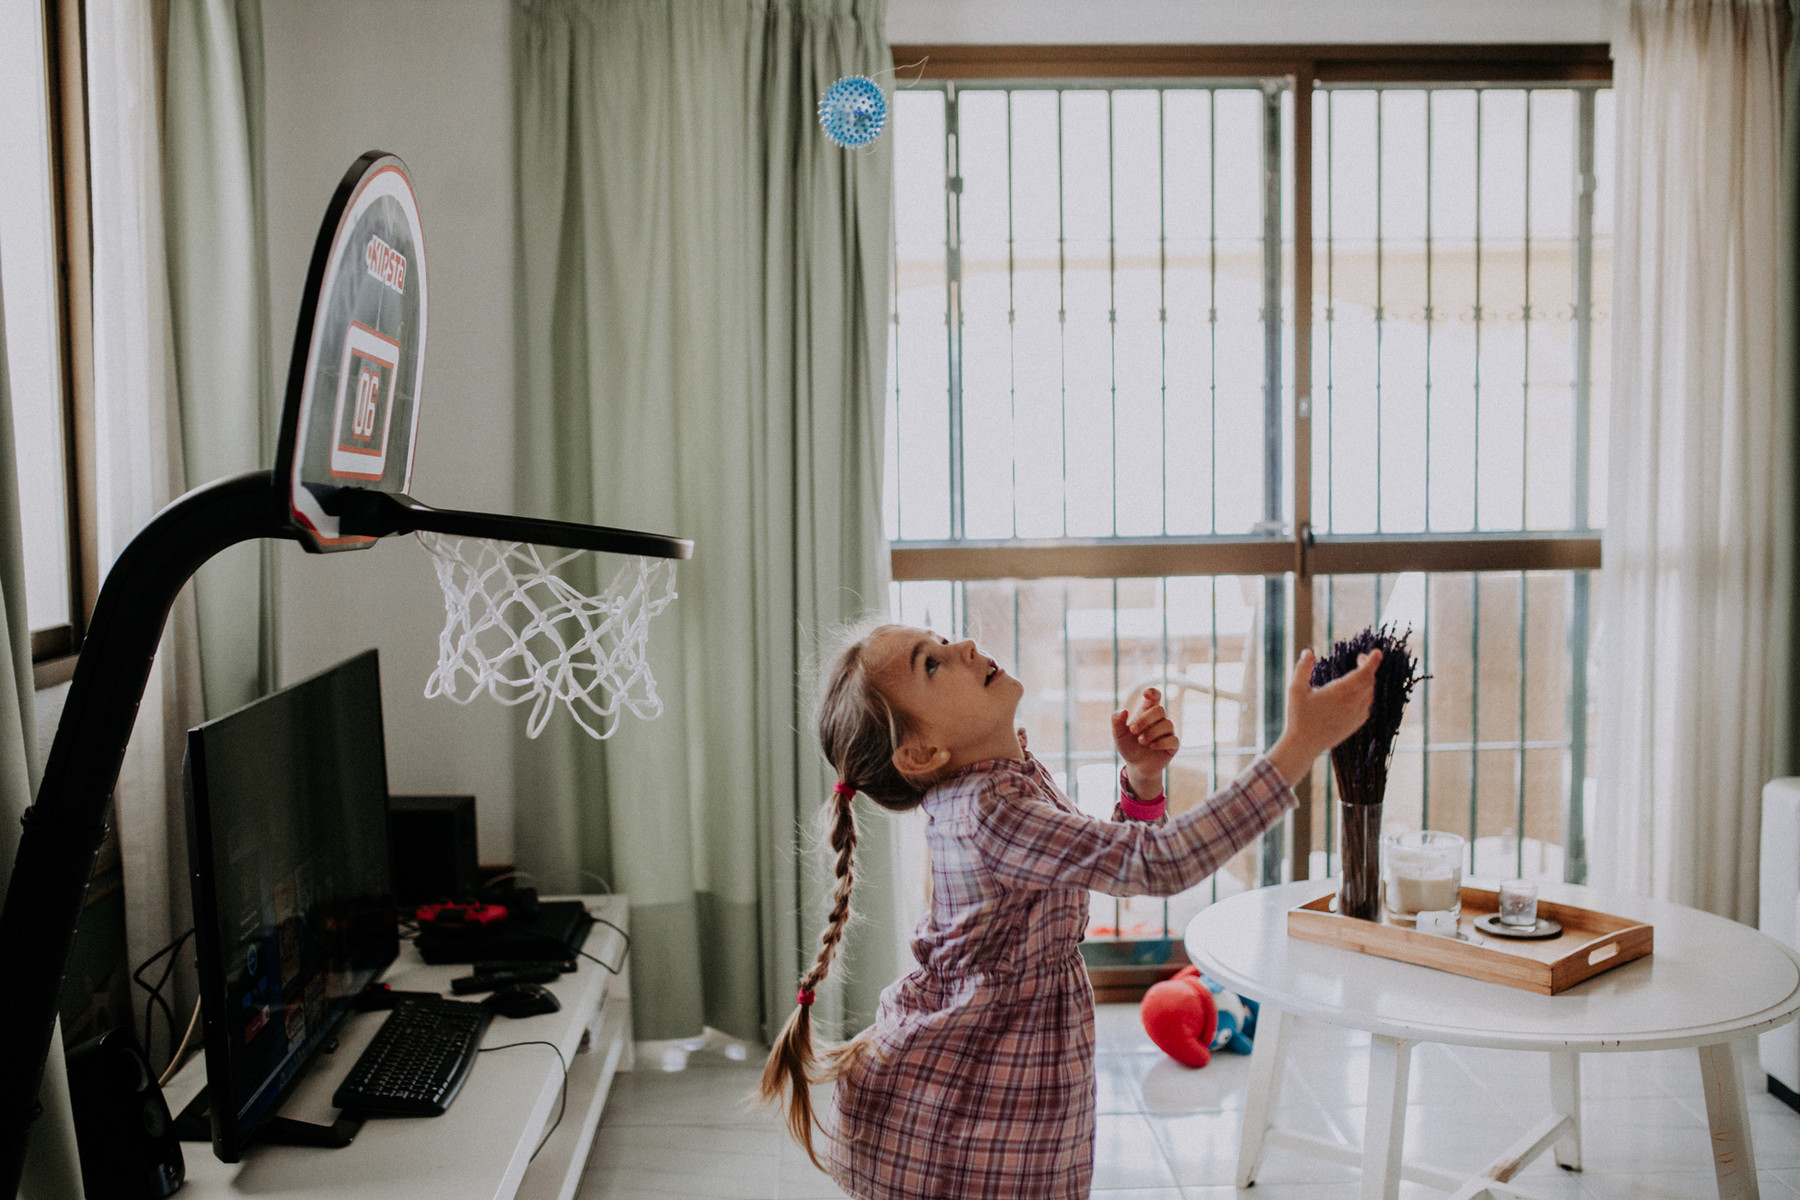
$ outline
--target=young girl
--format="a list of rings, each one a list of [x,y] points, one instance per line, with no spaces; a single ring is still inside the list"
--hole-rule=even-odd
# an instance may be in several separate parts
[[[837,883],[822,946],[769,1058],[760,1089],[765,1101],[786,1104],[790,1133],[856,1200],[993,1197],[1086,1199],[1091,1186],[1095,1117],[1092,992],[1078,948],[1088,918],[1088,889],[1119,895],[1170,895],[1197,884],[1294,806],[1293,781],[1368,718],[1378,654],[1325,688],[1311,688],[1312,651],[1303,654],[1287,687],[1287,727],[1273,748],[1207,802],[1165,824],[1161,776],[1180,743],[1154,689],[1111,721],[1123,767],[1120,811],[1106,823],[1076,811],[1013,725],[1023,687],[969,640],[953,644],[926,630],[887,624],[848,646],[830,668],[817,722],[823,752],[838,774],[832,833]],[[919,967],[884,990],[873,1026],[814,1061],[809,1008],[848,922],[856,832],[851,798],[859,792],[893,812],[924,806],[932,871],[932,905],[912,944]],[[824,1164],[818,1160],[808,1083],[834,1079]]]

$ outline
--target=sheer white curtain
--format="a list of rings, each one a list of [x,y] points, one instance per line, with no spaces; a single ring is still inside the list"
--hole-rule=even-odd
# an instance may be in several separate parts
[[[182,489],[163,225],[159,94],[151,7],[131,0],[87,0],[87,38],[94,279],[95,462],[98,557],[103,573],[138,530]],[[191,593],[185,591],[170,619],[150,677],[114,797],[126,892],[128,955],[134,967],[191,924],[186,881],[186,837],[180,777],[185,730],[199,720],[199,686]],[[176,994],[184,1015],[193,993],[185,988]]]
[[[263,43],[260,0],[169,0],[164,85],[164,190],[169,286],[185,477],[189,488],[272,463],[274,415],[263,195]],[[274,683],[273,579],[277,542],[266,541],[232,547],[203,566],[194,579],[199,655],[207,716],[220,716],[269,692]]]
[[[1641,0],[1630,8],[1628,34],[1615,48],[1619,159],[1608,509],[1601,610],[1603,708],[1591,880],[1602,886],[1692,904],[1742,921],[1756,920],[1760,790],[1771,771],[1778,667],[1769,654],[1776,627],[1776,516],[1787,445],[1777,435],[1778,290],[1783,82],[1788,13],[1784,0]]]

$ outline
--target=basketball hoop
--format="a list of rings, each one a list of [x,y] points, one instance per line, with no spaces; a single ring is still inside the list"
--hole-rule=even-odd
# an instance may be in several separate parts
[[[646,656],[649,621],[675,598],[673,567],[644,560],[691,558],[693,542],[663,534],[509,515],[431,508],[409,496],[424,365],[427,274],[416,193],[401,160],[372,150],[351,164],[328,203],[307,268],[272,471],[250,471],[195,488],[163,509],[120,550],[99,590],[33,806],[27,811],[0,913],[0,957],[9,983],[0,990],[0,1200],[17,1193],[55,1026],[57,988],[65,975],[92,869],[107,833],[106,812],[169,613],[181,590],[205,562],[232,545],[265,538],[297,541],[309,553],[358,552],[395,533],[418,532],[436,559],[449,617],[428,695],[445,694],[465,704],[483,691],[509,705],[533,701],[527,733],[537,737],[557,701],[596,739],[613,733],[624,710],[650,718],[661,710]],[[599,596],[587,597],[555,574],[582,552],[623,554],[629,561]],[[537,546],[566,547],[546,563]]]
[[[419,531],[415,535],[432,557],[444,595],[446,622],[440,637],[438,665],[424,688],[425,697],[446,696],[465,706],[484,693],[506,705],[532,704],[525,732],[536,739],[559,701],[587,734],[601,741],[613,735],[625,710],[642,719],[653,719],[663,711],[647,656],[650,621],[676,598],[674,561],[629,557],[602,592],[590,597],[557,573],[586,551],[554,551],[547,557],[536,544]]]

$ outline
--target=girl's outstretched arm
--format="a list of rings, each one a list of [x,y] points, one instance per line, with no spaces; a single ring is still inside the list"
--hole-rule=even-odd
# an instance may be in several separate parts
[[[975,845],[985,864],[1004,882],[1019,887],[1084,886],[1110,895],[1171,895],[1199,883],[1297,803],[1291,785],[1305,774],[1314,759],[1357,729],[1367,718],[1379,654],[1367,656],[1356,671],[1319,689],[1310,687],[1311,650],[1301,655],[1288,686],[1288,720],[1283,734],[1269,753],[1198,807],[1162,825],[1104,823],[1061,808],[1021,781],[1008,780],[978,800]]]
[[[978,799],[973,841],[977,853],[1000,881],[1020,889],[1078,885],[1114,895],[1171,895],[1200,882],[1282,816],[1296,801],[1292,790],[1266,758],[1259,758],[1243,774],[1200,806],[1162,824],[1104,822],[1060,807],[1022,777],[1008,776]]]

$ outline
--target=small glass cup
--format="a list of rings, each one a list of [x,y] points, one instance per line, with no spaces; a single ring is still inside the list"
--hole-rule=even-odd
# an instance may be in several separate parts
[[[1534,883],[1521,879],[1501,882],[1498,889],[1498,907],[1500,923],[1508,926],[1529,927],[1537,924],[1537,888]]]
[[[1448,913],[1452,921],[1460,912],[1461,879],[1467,841],[1457,834],[1428,830],[1391,832],[1382,837],[1383,897],[1388,919],[1394,924],[1415,925],[1421,912]]]

